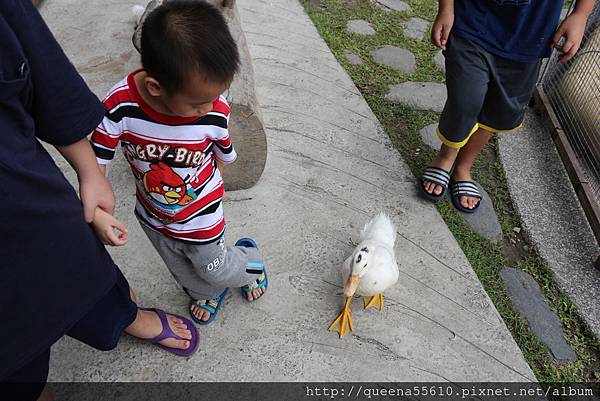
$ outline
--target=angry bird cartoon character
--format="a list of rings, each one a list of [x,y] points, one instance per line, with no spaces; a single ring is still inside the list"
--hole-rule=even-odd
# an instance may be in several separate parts
[[[193,198],[186,193],[187,183],[164,162],[150,164],[150,170],[143,175],[143,181],[145,189],[150,195],[154,199],[162,204],[183,206],[189,203]]]

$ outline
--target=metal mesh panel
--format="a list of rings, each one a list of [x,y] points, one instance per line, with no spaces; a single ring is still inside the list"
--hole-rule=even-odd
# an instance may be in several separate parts
[[[585,175],[584,179],[590,184],[596,203],[600,205],[600,2],[597,2],[593,13],[588,22],[581,48],[576,56],[566,63],[558,63],[557,59],[560,54],[555,51],[548,62],[542,77],[541,82],[550,104],[558,119]]]

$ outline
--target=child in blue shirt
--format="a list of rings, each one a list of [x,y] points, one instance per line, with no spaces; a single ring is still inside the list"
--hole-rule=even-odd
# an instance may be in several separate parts
[[[525,110],[538,78],[542,58],[548,57],[553,46],[563,53],[559,60],[564,62],[572,58],[579,49],[587,20],[594,7],[595,0],[578,0],[572,14],[556,29],[563,5],[563,0],[439,0],[439,10],[432,29],[432,44],[444,50],[446,66],[446,81],[448,98],[441,116],[437,133],[442,142],[440,151],[429,167],[425,168],[420,186],[423,194],[432,201],[442,200],[450,186],[452,203],[460,211],[471,213],[478,209],[482,196],[471,176],[472,164],[494,133],[512,131],[521,127]]]

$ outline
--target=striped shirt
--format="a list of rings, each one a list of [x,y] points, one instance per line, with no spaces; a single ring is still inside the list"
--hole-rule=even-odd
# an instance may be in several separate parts
[[[119,142],[135,178],[137,203],[135,213],[145,224],[170,237],[193,242],[212,242],[222,236],[225,225],[221,201],[224,193],[223,181],[215,162],[217,158],[225,164],[235,161],[236,157],[227,128],[230,108],[224,97],[220,96],[213,104],[212,112],[200,117],[173,117],[156,112],[141,98],[133,77],[139,70],[133,72],[113,87],[103,101],[106,111],[104,119],[92,135],[91,142],[99,164],[107,164],[113,159]]]

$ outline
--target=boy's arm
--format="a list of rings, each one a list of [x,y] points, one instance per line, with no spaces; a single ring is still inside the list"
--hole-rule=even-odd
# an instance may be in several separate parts
[[[438,13],[432,27],[431,40],[434,45],[439,48],[445,50],[447,41],[454,22],[454,0],[439,0],[439,4]]]
[[[585,27],[589,16],[592,12],[595,4],[595,0],[577,0],[574,10],[560,25],[553,38],[552,42],[552,46],[556,48],[564,54],[559,59],[560,62],[565,62],[571,59],[578,51],[585,31]],[[560,42],[563,36],[565,41],[561,47]]]
[[[99,169],[96,161],[96,157],[86,137],[68,146],[56,146],[57,149],[69,163],[77,173],[79,184],[80,195],[84,210],[85,220],[89,223],[93,222],[96,206],[111,214],[114,212],[115,200],[111,185]]]
[[[117,246],[121,246],[126,244],[128,231],[124,224],[111,215],[105,212],[101,208],[96,208],[92,226],[101,242],[106,245]],[[117,236],[115,232],[116,229],[120,232]]]

